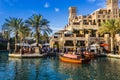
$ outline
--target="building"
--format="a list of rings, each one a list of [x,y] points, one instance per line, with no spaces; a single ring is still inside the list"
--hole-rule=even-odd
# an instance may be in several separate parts
[[[91,44],[96,42],[97,43],[103,43],[110,44],[110,38],[109,40],[110,35],[108,34],[103,35],[99,35],[96,33],[100,26],[102,22],[104,22],[109,19],[116,19],[120,18],[120,11],[118,3],[118,0],[107,0],[106,3],[106,7],[104,8],[97,9],[97,10],[90,14],[85,16],[81,15],[78,16],[77,13],[76,7],[71,7],[69,8],[69,12],[68,23],[63,30],[60,30],[54,33],[55,34],[51,37],[50,42],[50,46],[51,48],[55,47],[59,47],[61,49],[65,48],[72,49],[76,49],[77,47],[84,46],[89,46]],[[118,42],[120,41],[120,37],[119,35],[115,35],[117,36],[117,40]],[[109,47],[109,46],[105,48],[108,49],[109,49]],[[118,44],[117,42],[116,44]]]

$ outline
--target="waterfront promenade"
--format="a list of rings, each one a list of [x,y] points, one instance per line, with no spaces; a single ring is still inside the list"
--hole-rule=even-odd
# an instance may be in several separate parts
[[[33,53],[35,54],[9,54],[9,57],[14,58],[42,58],[46,56],[48,54],[39,54]]]
[[[58,56],[60,54],[52,54],[54,53],[49,54],[45,53],[43,54],[39,54],[33,53],[35,54],[22,54],[24,55],[20,54],[9,54],[9,57],[14,58],[42,58],[48,56]],[[120,55],[118,54],[110,54],[112,53],[106,54],[102,53],[102,54],[97,55],[97,57],[102,57],[115,58],[120,59]]]
[[[103,54],[99,54],[98,57],[102,57],[115,58],[120,59],[120,54],[110,54],[112,53],[107,54],[101,53]]]
[[[120,55],[118,54],[107,54],[107,57],[113,58],[117,58],[120,59]]]

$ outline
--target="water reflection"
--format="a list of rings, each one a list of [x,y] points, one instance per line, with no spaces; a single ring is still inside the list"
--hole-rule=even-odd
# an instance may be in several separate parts
[[[13,68],[13,70],[14,74],[13,72],[14,80],[38,80],[38,79],[40,72],[39,67],[40,69],[41,60],[33,59],[9,59],[9,63],[12,68]]]
[[[7,54],[0,53],[0,80],[119,80],[120,78],[120,67],[119,69],[120,63],[119,59],[107,58],[101,58],[91,61],[91,63],[89,64],[75,64],[65,63],[58,60],[60,59],[53,57],[49,58],[37,59],[15,59],[9,58],[8,59]]]

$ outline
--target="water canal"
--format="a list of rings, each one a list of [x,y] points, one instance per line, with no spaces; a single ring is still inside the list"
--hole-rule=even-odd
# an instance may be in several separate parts
[[[16,59],[8,58],[8,53],[6,52],[0,52],[0,80],[120,80],[120,59],[106,58],[99,58],[91,61],[90,64],[74,64],[66,63],[59,61],[59,59],[54,57],[50,58],[38,59]]]

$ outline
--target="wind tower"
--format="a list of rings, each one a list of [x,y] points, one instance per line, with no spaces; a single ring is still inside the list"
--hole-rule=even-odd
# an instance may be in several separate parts
[[[71,21],[75,16],[76,18],[76,7],[70,7],[69,10],[69,20],[67,21],[71,22]]]
[[[109,14],[110,12],[110,16],[113,18],[118,18],[119,14],[119,7],[118,2],[120,1],[116,0],[107,0],[106,4],[108,12]]]
[[[76,16],[76,7],[70,7],[69,10],[69,18],[72,17]]]

